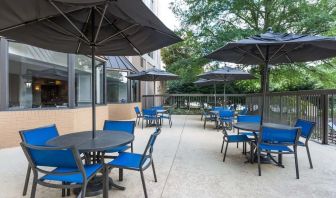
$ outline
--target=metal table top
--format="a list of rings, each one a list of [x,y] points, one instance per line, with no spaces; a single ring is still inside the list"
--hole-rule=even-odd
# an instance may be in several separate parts
[[[282,129],[287,129],[289,130],[294,129],[297,127],[293,127],[288,125],[272,123],[265,123],[264,122],[262,126],[259,123],[240,122],[233,124],[233,127],[239,129],[253,132],[257,132],[260,131],[261,127],[264,126],[264,127],[268,127]]]
[[[103,151],[111,149],[131,143],[134,139],[134,135],[128,133],[117,131],[110,131],[104,130],[106,131],[96,131],[96,138],[92,140],[92,131],[87,131],[68,134],[59,136],[48,141],[46,145],[52,146],[63,147],[72,146],[72,145],[76,146],[79,151],[84,152],[90,152]]]

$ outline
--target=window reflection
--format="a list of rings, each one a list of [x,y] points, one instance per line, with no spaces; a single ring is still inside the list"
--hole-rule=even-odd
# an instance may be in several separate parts
[[[67,54],[51,51],[19,43],[9,42],[9,108],[12,109],[37,108],[48,107],[67,107],[68,101],[68,77],[67,58]]]
[[[123,72],[111,70],[108,70],[106,73],[107,87],[107,102],[110,103],[123,103],[128,102],[128,89],[127,91],[128,79],[125,77],[127,76],[127,72]]]

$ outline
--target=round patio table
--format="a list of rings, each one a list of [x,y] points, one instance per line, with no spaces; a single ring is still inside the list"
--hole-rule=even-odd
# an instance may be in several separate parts
[[[97,152],[104,153],[104,151],[112,149],[129,144],[134,140],[134,135],[128,133],[117,131],[112,131],[105,130],[101,131],[96,131],[96,138],[92,140],[92,131],[87,131],[68,134],[59,136],[48,141],[46,145],[60,147],[75,146],[82,153],[94,153],[95,156]],[[89,196],[94,196],[102,194],[102,180],[98,175],[97,178],[92,180],[93,182],[88,183],[86,195]],[[115,187],[121,190],[125,189],[124,187],[114,184],[112,178],[110,178],[110,187]]]
[[[256,140],[257,142],[258,140],[258,136],[257,132],[261,131],[261,128],[264,127],[268,127],[273,128],[291,130],[296,128],[288,125],[272,123],[263,123],[262,125],[258,123],[244,122],[238,122],[233,124],[233,127],[240,130],[249,131],[253,133]],[[282,156],[280,153],[278,156],[278,161],[275,160],[272,155],[262,156],[262,163],[270,163],[270,159],[271,160],[279,166],[281,167],[285,167],[282,164]],[[255,156],[254,159],[249,159],[250,163],[251,162],[256,160]]]

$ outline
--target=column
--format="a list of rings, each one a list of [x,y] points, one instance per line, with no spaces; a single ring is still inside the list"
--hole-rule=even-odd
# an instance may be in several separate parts
[[[0,38],[0,110],[7,110],[9,106],[9,97],[8,74],[9,71],[8,68],[9,63],[8,58],[8,41],[5,39],[1,37]]]

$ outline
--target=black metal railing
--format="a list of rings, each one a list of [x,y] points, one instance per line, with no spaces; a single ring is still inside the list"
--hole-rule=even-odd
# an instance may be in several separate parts
[[[306,119],[316,122],[316,127],[312,136],[313,139],[325,144],[330,143],[336,144],[336,90],[313,90],[309,91],[277,92],[267,93],[265,113],[265,121],[293,125],[298,118]],[[142,96],[142,102],[143,108],[148,108],[154,105],[164,105],[171,106],[177,109],[191,110],[214,106],[233,105],[239,110],[244,106],[248,107],[251,113],[258,114],[260,110],[259,108],[261,103],[261,94],[257,93],[258,94],[237,94],[217,95],[216,97],[212,94],[179,94],[149,95]]]

